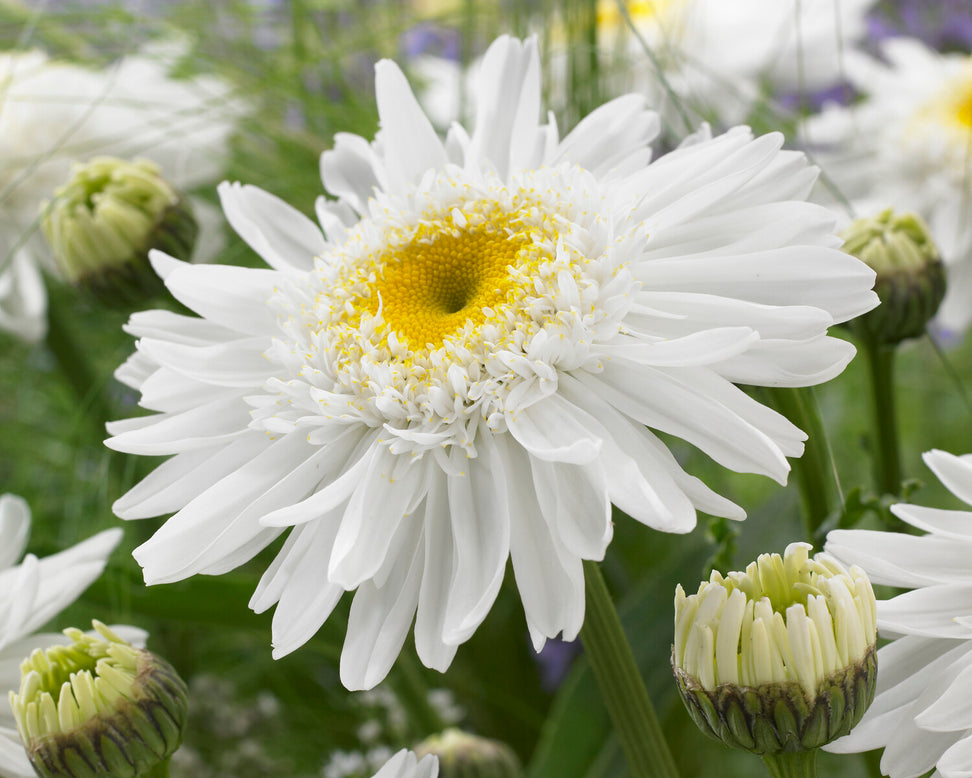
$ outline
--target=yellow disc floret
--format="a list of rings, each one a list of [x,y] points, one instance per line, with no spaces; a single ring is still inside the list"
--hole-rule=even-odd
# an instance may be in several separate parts
[[[635,281],[626,267],[628,244],[614,236],[603,193],[591,173],[565,162],[554,167],[518,172],[506,181],[489,171],[445,170],[406,198],[380,195],[368,205],[370,213],[318,260],[305,285],[279,289],[275,302],[288,341],[279,340],[271,352],[296,378],[278,386],[271,401],[254,400],[253,421],[273,434],[307,424],[315,417],[361,422],[397,438],[393,451],[461,446],[471,453],[477,425],[482,421],[501,429],[505,415],[556,390],[559,372],[584,364],[596,339],[616,337]]]
[[[526,234],[514,231],[515,219],[495,217],[474,228],[456,229],[440,222],[423,223],[411,243],[381,258],[382,274],[375,284],[375,296],[371,303],[371,314],[376,315],[380,304],[388,328],[413,349],[436,348],[468,322],[475,326],[481,324],[497,306],[507,301],[514,278],[509,270],[518,266],[528,251],[529,243]]]

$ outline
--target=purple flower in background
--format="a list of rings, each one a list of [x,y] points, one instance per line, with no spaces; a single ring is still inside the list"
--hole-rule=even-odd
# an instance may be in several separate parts
[[[576,657],[582,653],[582,645],[579,640],[567,641],[556,638],[547,641],[540,653],[536,655],[536,662],[539,670],[542,689],[547,692],[554,692],[564,681],[571,668]]]
[[[869,38],[876,42],[892,36],[907,35],[918,38],[940,51],[956,50],[965,51],[972,49],[972,5],[966,0],[939,0],[935,3],[924,0],[899,0],[895,3],[882,4],[870,16],[868,26]]]

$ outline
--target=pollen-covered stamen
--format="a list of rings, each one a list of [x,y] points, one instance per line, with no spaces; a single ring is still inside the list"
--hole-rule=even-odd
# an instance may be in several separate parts
[[[376,282],[370,312],[376,316],[380,306],[386,326],[413,349],[438,348],[446,337],[455,335],[466,323],[481,324],[498,304],[505,303],[515,281],[509,270],[518,265],[528,245],[528,237],[522,232],[514,232],[513,219],[494,217],[473,228],[457,209],[446,219],[422,224],[412,242],[403,248],[391,251],[379,261],[383,270]],[[455,229],[449,222],[457,222],[463,226]]]
[[[584,364],[595,341],[616,336],[636,282],[625,267],[631,242],[613,238],[611,213],[595,179],[581,168],[568,164],[516,173],[509,182],[487,173],[449,169],[428,183],[428,188],[406,199],[384,196],[371,204],[371,215],[350,231],[346,240],[321,259],[303,286],[282,287],[274,300],[287,341],[280,339],[266,356],[281,363],[291,380],[268,387],[270,399],[251,398],[253,425],[275,434],[302,426],[315,439],[314,423],[354,420],[396,436],[395,452],[458,445],[473,453],[473,431],[483,419],[500,430],[504,416],[556,390],[558,372]]]

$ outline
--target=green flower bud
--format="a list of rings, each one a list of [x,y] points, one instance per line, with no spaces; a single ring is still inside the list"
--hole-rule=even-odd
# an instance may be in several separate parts
[[[158,295],[164,287],[148,261],[148,250],[155,248],[180,259],[189,259],[199,229],[188,203],[162,178],[156,165],[142,158],[131,162],[109,157],[99,157],[74,166],[70,182],[57,190],[53,201],[44,204],[42,226],[58,266],[69,281],[88,290],[104,304],[115,307],[133,306]]]
[[[177,750],[187,715],[188,701],[186,685],[169,664],[147,650],[133,647],[100,622],[92,622],[98,635],[88,635],[74,628],[63,630],[72,643],[35,651],[21,666],[20,693],[10,693],[10,703],[29,758],[36,772],[44,778],[90,778],[94,776],[133,778],[149,776]]]
[[[890,208],[873,217],[858,219],[842,234],[845,242],[842,250],[862,260],[876,272],[875,291],[881,302],[879,306],[851,321],[848,326],[860,336],[874,339],[880,344],[892,345],[923,334],[927,323],[935,314],[944,296],[946,286],[945,269],[937,248],[921,218],[911,213],[896,215]]]
[[[694,595],[686,596],[680,584],[675,591],[675,639],[671,660],[680,692],[692,719],[705,733],[731,746],[765,756],[814,749],[850,732],[872,701],[876,680],[876,601],[866,574],[856,566],[848,570],[824,552],[810,559],[808,543],[789,544],[782,558],[777,554],[763,554],[743,572],[732,572],[724,577],[715,570]]]
[[[501,742],[472,735],[455,728],[450,728],[440,734],[429,737],[415,748],[415,754],[420,758],[430,754],[437,755],[439,762],[439,778],[523,778],[524,774],[520,761],[509,746]]]

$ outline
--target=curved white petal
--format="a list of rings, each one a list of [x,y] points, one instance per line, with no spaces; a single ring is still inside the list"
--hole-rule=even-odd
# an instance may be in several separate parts
[[[389,192],[405,192],[410,185],[416,184],[427,171],[441,169],[447,162],[445,150],[432,125],[417,102],[405,77],[397,65],[388,60],[382,60],[375,66],[375,88],[384,149],[383,160],[387,178],[386,186]]]
[[[348,690],[370,689],[384,679],[400,651],[416,610],[424,564],[424,548],[417,522],[403,522],[396,534],[397,545],[395,558],[386,580],[380,587],[369,580],[359,586],[353,600],[348,622],[347,634],[341,656],[340,669],[341,681]]]
[[[306,271],[312,269],[314,258],[323,254],[325,250],[325,242],[319,228],[307,217],[279,198],[257,187],[236,183],[224,182],[217,187],[224,214],[232,227],[271,267],[281,271]]]
[[[10,567],[19,559],[25,550],[30,531],[31,514],[27,502],[21,497],[9,493],[0,496],[0,570]]]

